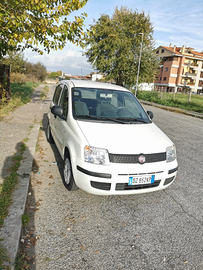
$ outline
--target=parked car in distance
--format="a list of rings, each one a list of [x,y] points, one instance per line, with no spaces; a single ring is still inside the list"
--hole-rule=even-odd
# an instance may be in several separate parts
[[[123,87],[111,84],[80,80],[63,80],[58,83],[55,90],[48,114],[48,123],[46,132],[47,140],[51,143],[55,142],[58,150],[64,162],[63,177],[64,186],[70,191],[76,190],[79,188],[87,192],[100,195],[135,194],[150,192],[164,189],[168,187],[174,180],[177,174],[178,166],[175,147],[172,141],[152,122],[153,114],[151,111],[146,112],[135,96],[130,91]]]

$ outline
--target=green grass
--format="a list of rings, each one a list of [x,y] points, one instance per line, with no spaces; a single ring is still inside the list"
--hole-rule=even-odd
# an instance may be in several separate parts
[[[0,115],[6,115],[8,114],[16,108],[23,105],[28,103],[31,99],[30,95],[31,95],[36,87],[42,83],[36,83],[28,82],[26,83],[11,83],[11,98],[8,102],[4,102],[4,103],[0,105]]]
[[[141,91],[143,92],[138,91],[137,96],[138,99],[148,101],[167,106],[174,107],[187,110],[196,112],[203,113],[203,96],[197,95],[192,95],[191,100],[191,102],[189,102],[189,96],[188,94],[176,93],[175,96],[175,100],[173,100],[173,94],[171,93],[163,93],[162,100],[161,97],[161,93],[156,91]]]
[[[11,269],[10,268],[8,265],[7,267],[3,265],[4,262],[8,262],[9,260],[8,253],[7,255],[7,250],[0,245],[0,269],[5,269],[3,270],[7,269]],[[0,239],[1,242],[3,239]]]
[[[23,226],[27,226],[30,220],[29,216],[27,214],[23,214],[25,215],[22,215],[22,224]]]
[[[26,263],[25,259],[25,255],[23,254],[18,253],[16,257],[15,264],[15,270],[17,270],[28,269],[29,267],[30,266]]]
[[[41,93],[41,99],[46,99],[47,95],[49,91],[49,87],[47,85],[43,87],[43,91]]]
[[[9,175],[5,178],[4,179],[3,183],[0,187],[0,227],[2,227],[4,223],[4,220],[8,214],[8,209],[12,202],[12,193],[14,190],[18,182],[18,176],[17,172],[20,166],[21,161],[23,158],[23,154],[26,148],[26,145],[22,142],[19,149],[17,154],[12,157],[12,165],[9,169]],[[2,262],[9,261],[9,259],[7,255],[7,251],[0,244],[0,269],[10,269],[5,267]],[[4,239],[0,239],[1,241]]]

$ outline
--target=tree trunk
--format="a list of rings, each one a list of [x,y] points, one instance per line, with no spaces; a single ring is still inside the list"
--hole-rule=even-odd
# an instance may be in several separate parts
[[[123,86],[123,82],[122,73],[119,73],[119,74],[116,81],[116,85],[118,85]]]

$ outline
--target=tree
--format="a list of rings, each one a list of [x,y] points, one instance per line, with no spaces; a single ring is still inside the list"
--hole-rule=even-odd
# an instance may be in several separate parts
[[[41,54],[43,54],[42,50],[38,48],[39,44],[49,53],[51,49],[62,49],[65,45],[66,41],[70,41],[79,45],[82,34],[82,27],[83,27],[86,14],[84,12],[79,16],[75,16],[75,20],[73,22],[69,22],[66,17],[72,12],[81,8],[85,5],[88,0],[76,0],[72,1],[66,0],[6,0],[0,2],[0,59],[10,50],[17,50],[29,48]]]
[[[47,75],[46,67],[43,64],[39,62],[37,64],[33,64],[28,62],[26,63],[25,64],[25,73],[29,79],[30,75],[34,76],[37,80],[42,81],[44,81]]]
[[[7,51],[7,56],[2,59],[1,58],[1,63],[6,65],[11,66],[11,72],[16,73],[24,73],[25,71],[24,66],[26,61],[24,60],[24,56],[22,52]]]
[[[49,78],[57,79],[55,78],[61,76],[60,72],[56,71],[58,72],[51,72],[48,77]]]
[[[84,38],[85,45],[87,49],[85,53],[89,61],[93,66],[95,68],[101,72],[107,74],[106,79],[114,79],[117,84],[121,85],[125,84],[134,85],[136,81],[142,36],[140,33],[143,33],[143,39],[141,60],[139,82],[152,81],[157,71],[158,65],[158,61],[155,55],[154,50],[153,27],[150,21],[150,17],[143,12],[139,13],[136,11],[129,10],[125,7],[121,7],[121,9],[116,8],[111,18],[108,15],[104,14],[92,25],[91,25]]]

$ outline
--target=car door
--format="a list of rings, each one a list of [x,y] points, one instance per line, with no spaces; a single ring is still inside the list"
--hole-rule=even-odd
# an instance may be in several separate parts
[[[68,102],[69,94],[67,85],[64,85],[58,105],[62,107],[63,109],[63,116],[61,117],[56,117],[56,124],[55,128],[56,128],[57,139],[57,143],[58,149],[62,157],[63,157],[64,142],[68,141],[67,140],[68,133],[67,120],[66,122],[68,110],[69,105]]]
[[[50,118],[49,121],[51,129],[52,134],[54,138],[54,140],[58,148],[58,138],[57,125],[58,117],[54,116],[51,112],[50,114]],[[54,105],[59,105],[59,101],[62,93],[63,88],[63,84],[61,84],[57,86],[55,90],[54,95],[50,106],[50,110]]]

